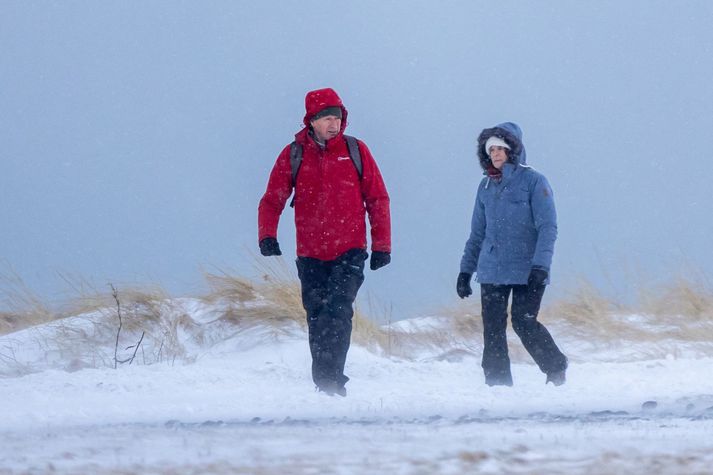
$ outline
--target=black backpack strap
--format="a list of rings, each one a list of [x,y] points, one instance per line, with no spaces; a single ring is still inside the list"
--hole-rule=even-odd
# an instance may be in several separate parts
[[[290,161],[291,169],[292,187],[295,188],[296,186],[296,180],[302,160],[302,146],[295,141],[290,144]],[[294,193],[289,206],[294,208],[294,201],[295,197]]]
[[[296,183],[296,179],[302,160],[302,146],[295,141],[290,144],[290,162],[291,166],[292,186],[294,187]]]
[[[362,179],[363,175],[363,169],[362,162],[357,140],[355,137],[344,135],[348,148],[351,159],[356,169],[360,180]]]

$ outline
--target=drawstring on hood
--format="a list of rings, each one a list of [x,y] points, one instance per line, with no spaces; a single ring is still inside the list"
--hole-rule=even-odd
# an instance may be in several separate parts
[[[501,182],[502,176],[502,170],[498,169],[491,163],[485,171],[488,177],[488,181],[486,184],[486,189],[489,185],[491,179],[492,180],[497,183]]]

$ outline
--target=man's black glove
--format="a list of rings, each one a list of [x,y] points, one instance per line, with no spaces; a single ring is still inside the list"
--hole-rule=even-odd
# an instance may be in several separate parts
[[[470,283],[473,274],[461,272],[458,276],[456,289],[458,296],[462,299],[471,295],[472,291]]]
[[[535,288],[544,285],[548,277],[548,271],[544,268],[536,266],[534,268],[533,266],[529,275],[527,284],[530,289]]]
[[[390,263],[391,261],[391,257],[389,252],[379,251],[373,251],[371,255],[370,262],[370,266],[371,270],[376,270]]]
[[[277,239],[272,237],[268,237],[263,239],[259,242],[260,251],[263,256],[278,256],[282,255]]]

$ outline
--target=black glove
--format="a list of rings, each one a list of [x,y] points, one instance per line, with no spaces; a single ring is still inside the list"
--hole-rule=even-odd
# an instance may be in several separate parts
[[[456,289],[458,296],[462,299],[471,295],[472,291],[470,283],[473,274],[461,272],[458,276]]]
[[[371,270],[376,270],[390,263],[391,261],[391,257],[389,252],[379,251],[373,251],[371,255],[370,262],[370,266]]]
[[[544,285],[548,277],[548,271],[544,268],[536,266],[534,268],[533,266],[529,275],[527,284],[529,288],[533,288],[538,287]]]
[[[278,256],[282,255],[277,239],[272,237],[262,239],[259,243],[260,251],[263,256]]]

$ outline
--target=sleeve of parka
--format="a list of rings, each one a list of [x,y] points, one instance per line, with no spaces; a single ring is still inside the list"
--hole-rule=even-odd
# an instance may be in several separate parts
[[[270,237],[277,238],[277,232],[280,216],[293,189],[292,182],[292,175],[290,161],[290,146],[288,145],[279,155],[271,172],[265,192],[259,203],[258,212],[258,240],[260,241],[265,238]]]
[[[363,142],[358,141],[362,163],[362,171],[361,190],[369,220],[371,231],[372,251],[391,252],[391,232],[390,209],[390,199],[386,187],[379,169],[367,146]]]
[[[542,267],[549,271],[554,253],[554,246],[557,235],[557,220],[553,192],[546,178],[538,173],[531,194],[531,204],[534,222],[535,227],[537,231],[537,240],[532,265]]]
[[[485,218],[485,211],[484,204],[481,198],[481,190],[483,186],[482,180],[477,193],[471,220],[471,231],[468,239],[466,243],[460,266],[460,272],[471,274],[476,273],[479,256],[485,236],[486,223]]]

